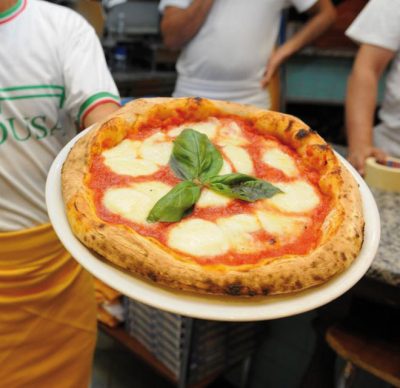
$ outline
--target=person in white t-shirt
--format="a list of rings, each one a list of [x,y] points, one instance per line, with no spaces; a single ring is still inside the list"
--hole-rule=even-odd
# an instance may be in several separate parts
[[[55,156],[76,133],[76,128],[85,128],[102,119],[119,108],[118,91],[107,68],[102,48],[93,28],[79,15],[70,9],[39,0],[0,0],[0,281],[0,380],[3,387],[88,387],[96,338],[96,307],[92,279],[61,245],[50,225],[45,202],[45,185],[47,173]]]
[[[370,0],[348,29],[345,34],[360,44],[349,80],[346,101],[346,125],[348,137],[349,150],[348,159],[360,173],[364,173],[366,157],[373,156],[379,159],[384,159],[389,154],[396,157],[400,157],[400,21],[400,0]],[[379,112],[380,123],[374,129],[374,120],[377,98],[379,80],[391,62],[391,66],[387,75],[384,97]]]
[[[284,61],[294,53],[323,33],[335,20],[335,10],[330,0],[160,0],[159,9],[162,13],[161,30],[165,45],[172,49],[182,49],[176,66],[178,77],[173,97],[196,96],[251,104],[264,108],[270,107],[270,99],[266,87],[273,75]],[[280,24],[282,9],[293,4],[300,13],[306,11],[311,17],[303,28],[281,46],[275,50]]]

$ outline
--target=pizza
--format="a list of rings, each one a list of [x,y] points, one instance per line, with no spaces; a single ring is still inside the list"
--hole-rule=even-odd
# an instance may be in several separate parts
[[[102,260],[113,264],[135,276],[170,288],[204,294],[249,296],[293,293],[322,284],[343,271],[355,260],[362,246],[364,223],[360,193],[356,181],[321,137],[296,117],[251,106],[199,98],[150,98],[135,100],[92,128],[74,144],[62,168],[62,189],[66,212],[72,231],[84,245],[99,254]]]

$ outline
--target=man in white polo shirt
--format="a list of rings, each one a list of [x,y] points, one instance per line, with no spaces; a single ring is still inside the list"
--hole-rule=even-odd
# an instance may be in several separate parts
[[[348,159],[362,175],[364,172],[366,157],[373,156],[384,159],[385,153],[400,158],[400,4],[400,0],[370,0],[345,33],[360,45],[348,83],[348,88],[346,100],[346,124],[348,136],[349,148]],[[376,109],[378,86],[380,77],[389,66],[390,61],[391,66],[387,75],[385,93],[379,113],[380,124],[374,128],[374,114]]]
[[[173,49],[182,49],[176,67],[179,74],[173,96],[196,96],[251,104],[264,108],[270,107],[270,99],[266,87],[274,73],[286,59],[324,32],[335,20],[335,11],[330,0],[172,0],[161,0],[159,8],[162,13],[161,29],[166,46]],[[282,9],[293,4],[299,12],[307,12],[312,16],[302,29],[273,52],[277,39]]]
[[[0,380],[3,387],[88,387],[90,378],[92,358],[96,339],[96,309],[92,280],[63,247],[49,224],[44,197],[46,176],[53,159],[62,148],[76,133],[76,128],[85,128],[119,108],[118,92],[107,68],[103,51],[92,27],[78,14],[64,7],[38,0],[0,0],[0,276]]]

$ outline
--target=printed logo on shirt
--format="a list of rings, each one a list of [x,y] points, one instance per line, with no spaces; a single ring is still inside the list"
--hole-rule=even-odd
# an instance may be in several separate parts
[[[4,101],[23,100],[27,99],[50,98],[54,98],[59,99],[59,108],[62,108],[65,100],[65,87],[58,85],[30,85],[26,86],[19,86],[3,88],[0,88],[0,114],[1,112],[1,102]]]
[[[41,140],[49,136],[53,136],[57,133],[60,133],[64,137],[65,133],[60,123],[58,122],[54,125],[50,127],[48,118],[44,115],[39,115],[37,116],[24,118],[24,122],[22,124],[14,117],[3,119],[0,116],[0,147],[8,139],[12,138],[17,141],[22,142],[26,141],[32,138],[36,140]]]
[[[22,142],[32,139],[39,140],[55,135],[56,133],[65,134],[59,122],[54,123],[54,117],[51,119],[44,114],[27,117],[3,117],[2,104],[7,103],[12,106],[15,105],[17,112],[19,103],[28,100],[32,100],[33,105],[35,99],[55,99],[56,109],[62,108],[65,100],[65,90],[63,86],[55,85],[31,85],[29,86],[19,86],[4,88],[0,88],[0,145],[12,138],[17,141]],[[22,107],[20,110],[25,111]]]

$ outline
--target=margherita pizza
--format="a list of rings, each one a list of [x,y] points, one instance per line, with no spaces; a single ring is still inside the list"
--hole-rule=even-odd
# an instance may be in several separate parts
[[[239,104],[195,98],[156,98],[134,100],[104,122],[97,125],[78,141],[70,152],[62,170],[62,186],[67,216],[73,231],[80,240],[107,260],[137,276],[168,287],[201,293],[249,296],[296,292],[325,282],[348,267],[357,256],[362,245],[364,224],[358,185],[322,138],[296,117]]]

